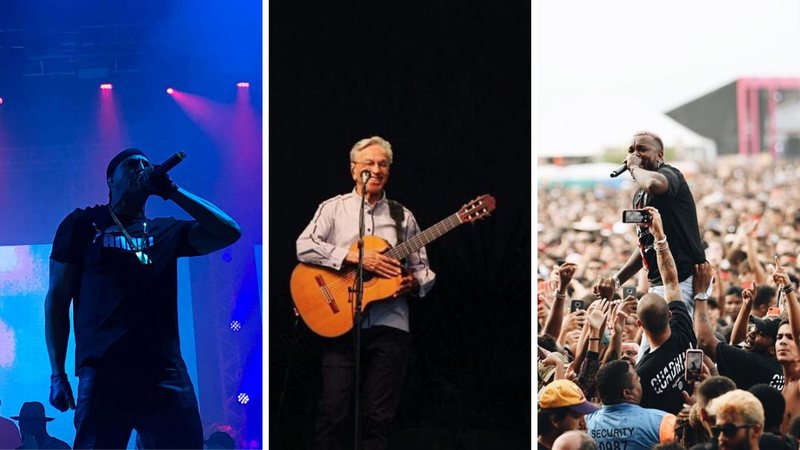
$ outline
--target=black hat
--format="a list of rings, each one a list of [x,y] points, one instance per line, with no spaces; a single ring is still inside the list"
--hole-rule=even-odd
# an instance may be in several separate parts
[[[112,158],[107,167],[106,174],[106,179],[112,176],[117,166],[123,161],[127,158],[134,155],[139,155],[147,157],[141,150],[133,148],[129,148],[122,151]]]
[[[766,336],[773,338],[775,340],[780,326],[781,318],[772,318],[764,319],[752,316],[750,316],[749,321],[754,324],[758,331]]]
[[[45,417],[44,405],[40,402],[24,402],[18,416],[11,416],[10,418],[14,420],[37,420],[47,422],[54,420],[52,417]]]

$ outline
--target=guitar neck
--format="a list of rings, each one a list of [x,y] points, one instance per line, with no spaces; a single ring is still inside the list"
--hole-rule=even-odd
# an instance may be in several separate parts
[[[462,224],[458,214],[453,214],[422,232],[416,235],[410,239],[391,249],[384,254],[396,259],[401,260],[411,253],[417,250],[458,226]]]

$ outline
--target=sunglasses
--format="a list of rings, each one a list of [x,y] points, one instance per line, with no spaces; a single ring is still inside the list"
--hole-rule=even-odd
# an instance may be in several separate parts
[[[711,432],[714,437],[718,437],[720,433],[729,438],[734,437],[737,433],[739,429],[744,428],[749,428],[753,426],[750,424],[736,425],[731,423],[727,423],[721,426],[715,426],[711,427]]]

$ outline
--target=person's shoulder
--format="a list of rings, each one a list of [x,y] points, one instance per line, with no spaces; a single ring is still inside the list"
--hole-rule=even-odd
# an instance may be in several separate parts
[[[105,205],[96,205],[94,206],[89,206],[82,208],[76,208],[66,215],[61,222],[63,226],[70,224],[74,225],[83,224],[87,224],[93,221],[96,221],[99,216],[103,214],[106,207]]]
[[[665,411],[655,408],[647,408],[636,405],[639,409],[635,412],[642,417],[646,417],[653,418],[662,419],[666,416],[673,415]]]

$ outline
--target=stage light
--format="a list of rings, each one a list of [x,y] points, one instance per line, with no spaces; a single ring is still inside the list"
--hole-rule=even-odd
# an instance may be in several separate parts
[[[242,88],[248,88],[250,87],[250,83],[248,82],[238,82],[236,85],[237,87]]]
[[[239,403],[243,405],[248,403],[250,399],[247,393],[240,393],[237,398]]]
[[[172,95],[174,93],[174,89],[170,87],[166,89],[167,94]]]
[[[230,323],[230,329],[235,332],[236,332],[240,331],[242,326],[240,322],[237,320],[232,320]]]
[[[113,87],[111,83],[103,83],[101,84],[100,85],[100,89],[103,90],[111,90]]]
[[[4,102],[4,100],[1,96],[0,98],[0,104],[1,106]]]

